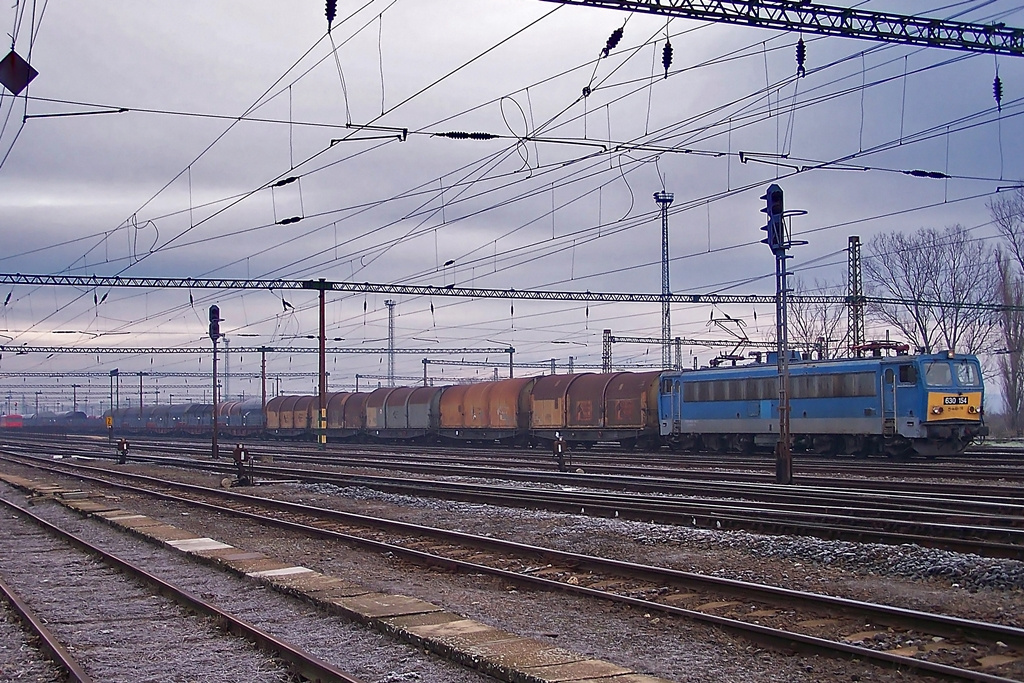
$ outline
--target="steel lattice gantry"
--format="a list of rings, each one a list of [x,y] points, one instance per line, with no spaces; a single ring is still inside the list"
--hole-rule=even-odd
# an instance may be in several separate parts
[[[58,353],[89,354],[150,355],[171,354],[209,354],[209,348],[171,347],[67,347],[54,346],[4,345],[0,344],[0,353],[14,353],[18,355],[30,353],[54,354]],[[326,354],[360,354],[381,355],[390,353],[423,355],[434,354],[468,355],[477,354],[514,354],[514,347],[421,348],[398,348],[392,349],[364,347],[326,348]],[[320,353],[317,347],[236,347],[231,349],[231,353],[274,353],[307,354]],[[138,374],[133,372],[124,374]],[[303,374],[294,376],[308,376]]]
[[[1001,24],[988,25],[911,16],[816,4],[808,1],[778,0],[544,0],[555,3],[612,9],[713,22],[731,23],[765,28],[931,47],[1020,56],[1024,55],[1024,29],[1008,27]]]
[[[461,288],[449,286],[413,285],[314,280],[284,280],[165,278],[106,276],[31,275],[0,273],[0,284],[89,288],[144,288],[153,289],[170,288],[260,290],[320,290],[359,293],[374,293],[410,296],[440,296],[464,298],[593,302],[661,303],[666,297],[661,294],[610,292]],[[776,304],[776,295],[755,295],[700,293],[678,293],[667,296],[670,303],[727,305],[738,304]],[[864,304],[909,304],[947,309],[1004,311],[1024,308],[994,304],[955,302],[935,300],[913,300],[890,297],[862,297]],[[833,295],[792,295],[789,302],[813,304],[849,304],[849,297]],[[260,347],[246,347],[245,352],[259,351]],[[15,346],[7,345],[7,350],[17,350]],[[407,352],[396,348],[395,353]]]
[[[106,379],[112,374],[107,371],[70,371],[66,372],[26,371],[0,371],[0,378],[102,378]],[[142,374],[151,378],[191,378],[210,379],[213,375],[208,372],[142,371]],[[261,373],[255,372],[234,372],[230,373],[218,373],[222,377],[228,375],[232,377],[246,379],[257,379],[261,377]],[[281,372],[272,374],[273,377],[314,377],[317,373],[311,372]],[[120,371],[117,375],[132,376],[138,375],[139,371]]]

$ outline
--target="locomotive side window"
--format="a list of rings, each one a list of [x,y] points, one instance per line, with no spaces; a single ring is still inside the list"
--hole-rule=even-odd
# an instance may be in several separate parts
[[[857,391],[856,396],[865,397],[872,397],[876,395],[875,374],[868,372],[870,373],[859,373],[856,375],[857,379]]]
[[[962,386],[981,386],[981,380],[977,368],[973,363],[963,361],[956,364],[957,383]]]
[[[899,382],[903,384],[916,384],[917,380],[917,374],[916,367],[909,364],[899,366]]]
[[[952,384],[952,374],[950,366],[948,362],[930,362],[925,364],[925,383],[931,386],[947,386]]]
[[[755,379],[744,380],[745,384],[745,395],[748,400],[759,400],[761,399],[759,388],[760,387],[759,380]]]

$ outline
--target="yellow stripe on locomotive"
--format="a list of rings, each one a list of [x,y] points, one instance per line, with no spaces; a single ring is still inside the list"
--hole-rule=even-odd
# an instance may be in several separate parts
[[[931,422],[947,420],[960,420],[979,421],[981,417],[982,392],[953,393],[937,392],[929,392],[928,399],[927,421]]]

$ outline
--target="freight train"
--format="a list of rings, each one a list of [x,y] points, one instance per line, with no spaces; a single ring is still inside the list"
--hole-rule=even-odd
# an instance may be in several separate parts
[[[611,442],[626,448],[746,452],[774,448],[779,430],[779,378],[771,353],[766,362],[689,371],[590,373],[520,378],[441,387],[387,387],[368,392],[335,392],[326,396],[326,434],[329,441],[503,444],[526,447],[547,447],[559,436],[576,449]],[[789,367],[790,429],[795,450],[826,454],[903,456],[914,453],[926,456],[960,453],[975,439],[989,433],[983,418],[983,384],[978,360],[973,356],[948,353],[810,361],[795,353]],[[278,396],[261,408],[260,401],[218,404],[219,432],[240,438],[313,439],[318,432],[319,400],[317,396]],[[210,434],[213,406],[190,404],[154,406],[109,412],[116,433]]]

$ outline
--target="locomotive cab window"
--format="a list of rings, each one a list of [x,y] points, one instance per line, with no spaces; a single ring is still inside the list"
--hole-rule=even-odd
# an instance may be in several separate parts
[[[952,374],[950,366],[948,362],[929,362],[925,364],[925,383],[931,386],[947,386],[952,384]]]
[[[962,361],[955,364],[956,370],[957,383],[961,386],[981,386],[981,379],[977,367],[972,363],[966,361]]]
[[[917,370],[914,365],[906,364],[899,366],[899,382],[902,384],[917,384]]]

